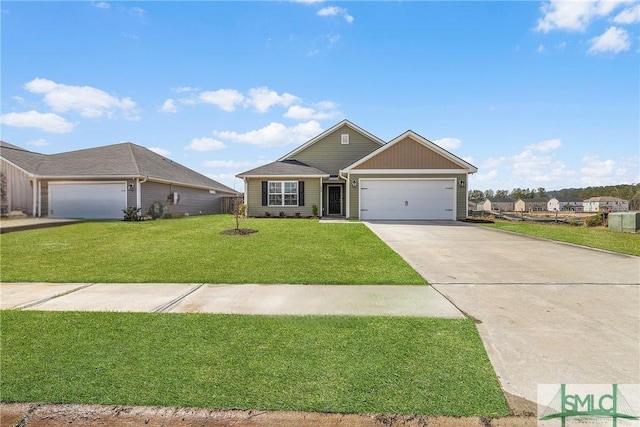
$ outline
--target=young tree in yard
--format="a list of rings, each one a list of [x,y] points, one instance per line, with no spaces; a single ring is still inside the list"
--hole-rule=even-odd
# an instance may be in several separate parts
[[[243,198],[240,196],[235,196],[232,201],[232,214],[234,215],[236,226],[235,230],[239,230],[240,217],[243,217],[246,211],[246,206],[243,202]]]
[[[468,200],[474,203],[478,203],[483,201],[485,200],[485,196],[483,192],[479,190],[470,190],[468,196]]]

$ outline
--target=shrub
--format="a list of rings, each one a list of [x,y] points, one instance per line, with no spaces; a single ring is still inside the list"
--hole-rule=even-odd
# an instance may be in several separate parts
[[[123,210],[124,214],[124,221],[139,221],[143,219],[140,215],[140,208],[130,207],[128,208]]]
[[[594,227],[601,226],[604,224],[603,217],[601,213],[597,213],[596,215],[585,218],[584,223],[585,226],[590,227]]]
[[[279,212],[279,217],[281,218],[285,218],[286,216],[285,212],[284,211],[280,211],[282,212]]]
[[[271,218],[271,213],[267,211],[266,213],[265,211],[265,217],[269,218],[270,216]]]
[[[314,204],[313,206],[312,204],[312,213],[314,217],[317,217],[318,215],[318,206]]]

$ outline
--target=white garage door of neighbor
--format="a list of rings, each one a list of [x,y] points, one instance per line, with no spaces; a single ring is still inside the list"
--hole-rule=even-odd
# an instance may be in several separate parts
[[[126,182],[101,182],[97,183],[49,183],[49,216],[53,218],[107,219],[122,219],[124,214],[122,210],[127,208],[127,187]]]
[[[455,180],[449,179],[437,179],[433,180],[361,180],[360,193],[361,220],[455,220]]]

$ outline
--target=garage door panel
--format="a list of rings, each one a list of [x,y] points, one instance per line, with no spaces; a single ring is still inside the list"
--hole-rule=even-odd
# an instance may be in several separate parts
[[[362,180],[361,185],[360,195],[361,211],[361,219],[408,220],[431,219],[455,219],[455,188],[453,180],[449,179],[439,180]]]
[[[112,183],[49,183],[49,216],[55,218],[107,219],[122,219],[124,210],[127,206],[126,182],[122,182]]]

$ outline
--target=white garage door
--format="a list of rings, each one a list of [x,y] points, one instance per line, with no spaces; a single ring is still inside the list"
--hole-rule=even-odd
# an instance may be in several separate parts
[[[123,219],[123,209],[127,209],[127,197],[126,182],[93,182],[91,183],[49,183],[49,216],[53,218],[109,219]]]
[[[360,204],[361,210],[360,219],[365,220],[455,220],[455,180],[451,179],[419,180],[361,180],[360,187]]]

